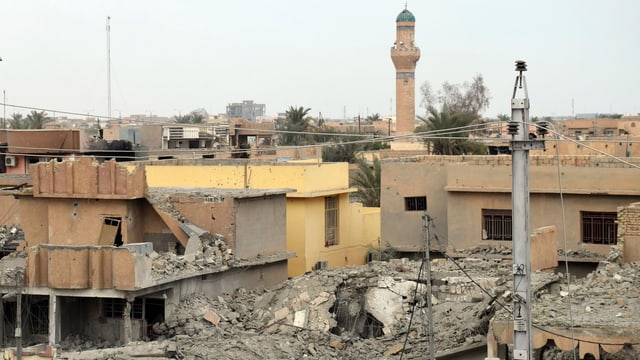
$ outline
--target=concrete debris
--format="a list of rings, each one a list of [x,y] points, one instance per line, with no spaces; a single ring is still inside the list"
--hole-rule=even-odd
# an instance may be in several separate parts
[[[152,279],[157,280],[167,278],[184,276],[207,270],[216,269],[220,271],[224,271],[241,259],[237,259],[233,256],[232,249],[228,248],[223,236],[219,234],[204,233],[200,236],[192,235],[189,239],[184,255],[179,255],[169,252],[158,253],[154,251],[148,255],[152,261]]]
[[[13,225],[9,226],[1,225],[0,228],[0,258],[8,254],[8,253],[15,252],[18,247],[25,237],[24,232],[18,225]]]
[[[601,261],[596,270],[579,279],[572,278],[568,286],[564,274],[536,273],[532,274],[532,290],[533,296],[532,315],[534,325],[544,328],[552,328],[567,329],[571,327],[605,329],[611,337],[640,333],[640,304],[637,300],[640,296],[640,263],[635,262],[621,265],[613,262]],[[610,359],[640,359],[640,354],[634,345],[634,349],[629,348],[618,353],[602,355],[601,358]],[[544,351],[543,359],[556,360],[573,358],[571,352],[551,347]],[[511,319],[512,315],[501,309],[494,315],[500,319]],[[512,305],[501,298],[502,304]],[[629,358],[626,354],[633,354]]]
[[[185,298],[164,322],[153,324],[151,334],[155,344],[171,344],[171,351],[164,350],[166,358],[185,359],[301,359],[336,359],[390,358],[422,359],[429,353],[426,299],[426,279],[419,273],[420,263],[404,259],[387,262],[372,262],[367,265],[312,272],[289,280],[274,288],[249,291],[238,288],[234,293],[213,297],[197,294]],[[509,261],[493,258],[462,258],[457,260],[460,267],[474,279],[469,279],[455,264],[445,259],[432,259],[434,333],[437,351],[442,352],[485,344],[489,320],[494,316],[512,316],[496,305],[496,301],[512,307],[512,268]],[[615,324],[625,330],[638,331],[640,264],[620,265],[603,261],[596,271],[568,286],[564,282],[563,275],[550,272],[533,272],[534,318],[539,326],[568,326],[567,302],[572,300],[574,321],[583,326],[603,326]],[[125,359],[133,355],[119,347],[120,355],[92,353],[94,359]],[[567,353],[548,347],[545,359],[556,360],[567,358]],[[75,347],[88,345],[78,338]],[[203,252],[207,251],[207,242],[203,241]],[[487,293],[478,288],[476,283],[481,285]],[[608,357],[623,359],[636,357]]]
[[[289,280],[273,289],[250,291],[239,289],[235,293],[211,298],[201,295],[194,295],[187,298],[177,307],[171,317],[151,328],[156,341],[172,341],[186,358],[199,359],[221,358],[272,359],[312,358],[317,359],[353,359],[394,357],[404,351],[403,356],[408,359],[423,358],[428,351],[425,274],[418,274],[421,263],[405,260],[400,263],[374,262],[367,265],[313,272]],[[489,319],[493,312],[489,295],[478,301],[474,296],[466,296],[470,288],[459,278],[464,275],[445,261],[434,261],[432,265],[436,272],[457,279],[453,285],[434,286],[434,316],[436,327],[434,331],[438,350],[454,349],[463,345],[484,343]],[[509,273],[509,266],[492,259],[468,262],[460,260],[470,274],[478,278]],[[447,300],[448,294],[457,291],[462,295]],[[412,309],[414,312],[412,326],[408,328]],[[403,345],[407,335],[407,346]]]

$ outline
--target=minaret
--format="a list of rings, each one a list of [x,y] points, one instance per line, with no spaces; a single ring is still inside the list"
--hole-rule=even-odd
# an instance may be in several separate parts
[[[394,45],[391,49],[391,57],[396,69],[396,134],[404,134],[413,133],[415,126],[415,70],[416,64],[420,57],[420,49],[414,45],[415,21],[415,16],[407,9],[405,4],[405,9],[396,17],[396,41]]]

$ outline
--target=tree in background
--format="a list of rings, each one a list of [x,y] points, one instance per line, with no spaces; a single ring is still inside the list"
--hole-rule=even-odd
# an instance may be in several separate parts
[[[360,158],[357,160],[358,166],[358,171],[352,178],[352,185],[356,187],[359,190],[353,196],[366,207],[379,207],[380,205],[381,168],[380,161],[377,157],[374,157],[371,167],[364,159]]]
[[[367,116],[366,121],[369,125],[370,124],[376,121],[381,121],[382,119],[381,115],[378,113],[374,113],[374,114]]]
[[[284,119],[278,119],[276,125],[276,130],[282,132],[278,134],[278,141],[279,145],[287,145],[291,146],[300,145],[305,145],[313,142],[313,137],[306,133],[313,129],[308,114],[311,108],[297,107],[290,106]]]
[[[10,128],[15,129],[28,129],[28,124],[20,113],[13,113],[10,119],[8,119],[8,124]]]
[[[486,149],[483,144],[469,139],[469,135],[480,131],[474,130],[472,125],[483,123],[480,113],[489,106],[490,100],[489,90],[484,84],[483,75],[477,74],[471,81],[460,84],[443,83],[441,90],[435,93],[428,82],[423,83],[420,89],[422,96],[421,103],[427,111],[426,116],[417,118],[423,123],[416,128],[415,132],[433,132],[426,136],[424,141],[430,144],[433,153],[443,155],[478,154],[486,154]]]
[[[181,124],[200,124],[204,123],[204,115],[200,113],[196,112],[191,112],[191,113],[184,115],[176,115],[173,117],[175,122]]]
[[[415,130],[416,133],[428,133],[425,137],[424,142],[430,145],[433,154],[444,155],[481,154],[486,154],[486,149],[484,145],[468,138],[469,130],[469,126],[473,124],[476,119],[475,114],[468,112],[451,112],[445,105],[440,112],[434,106],[428,106],[428,116],[424,117],[418,117],[422,123]]]
[[[29,129],[42,129],[46,123],[50,122],[51,120],[44,111],[39,111],[33,110],[27,115],[26,119]]]
[[[420,89],[422,97],[421,103],[427,111],[430,106],[437,108],[442,108],[446,107],[450,113],[467,112],[472,114],[479,118],[481,112],[489,106],[490,102],[490,93],[488,89],[484,84],[483,76],[478,74],[473,78],[471,83],[467,82],[460,84],[452,84],[446,81],[442,85],[442,89],[435,93],[428,82],[423,83]]]

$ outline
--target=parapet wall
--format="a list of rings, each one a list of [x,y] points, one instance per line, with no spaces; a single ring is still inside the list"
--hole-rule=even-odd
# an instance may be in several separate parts
[[[386,162],[416,162],[430,164],[448,164],[463,163],[471,165],[502,165],[511,166],[512,160],[511,156],[507,155],[468,155],[454,156],[432,155],[420,155],[408,150],[403,158],[402,152],[394,152],[393,156],[397,158],[389,158],[389,154],[380,151],[380,157]],[[585,167],[620,168],[627,168],[630,166],[614,158],[605,156],[586,156],[560,156],[560,165],[564,166]],[[552,165],[557,166],[558,162],[558,157],[550,155],[548,156],[533,155],[529,157],[530,166],[547,166]],[[640,166],[640,158],[625,158],[624,160],[635,165]]]
[[[101,164],[92,158],[83,157],[76,160],[67,160],[61,163],[55,160],[45,163],[38,163],[30,166],[33,183],[33,197],[93,198],[98,199],[131,199],[144,197],[144,168],[134,165],[124,165],[118,164],[114,161],[108,161]]]
[[[28,287],[48,287],[56,289],[103,289],[132,290],[142,287],[148,278],[146,274],[150,272],[150,260],[144,256],[137,255],[135,249],[119,248],[108,246],[64,246],[41,244],[28,250],[26,283]]]

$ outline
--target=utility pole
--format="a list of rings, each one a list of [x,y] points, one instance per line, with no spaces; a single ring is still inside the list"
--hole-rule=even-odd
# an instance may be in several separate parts
[[[432,279],[431,272],[430,253],[431,249],[430,242],[430,229],[431,217],[425,212],[422,217],[424,221],[424,234],[426,245],[425,260],[427,267],[427,297],[428,323],[429,348],[430,360],[435,360],[435,352],[436,354],[433,326],[432,296],[432,287],[431,283]],[[415,285],[419,287],[419,284]]]
[[[22,343],[22,282],[23,278],[21,273],[17,273],[16,276],[17,291],[16,308],[16,324],[15,333],[16,345],[17,359],[22,360],[22,354],[23,350]]]
[[[511,101],[512,116],[508,126],[509,134],[513,136],[509,146],[512,153],[512,222],[514,291],[513,296],[514,305],[513,310],[513,329],[514,333],[513,360],[533,360],[533,351],[531,327],[531,281],[530,248],[529,199],[529,149],[544,149],[544,140],[529,140],[529,109],[530,105],[525,77],[522,73],[527,70],[525,61],[517,60],[516,65],[517,74]],[[544,136],[547,127],[543,124],[539,124],[539,133]],[[520,97],[515,97],[520,90]]]

